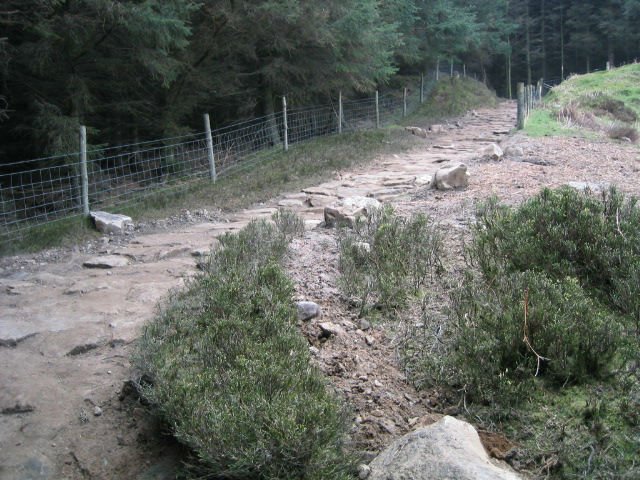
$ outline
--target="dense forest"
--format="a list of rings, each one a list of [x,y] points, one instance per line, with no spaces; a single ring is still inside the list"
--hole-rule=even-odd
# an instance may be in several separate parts
[[[640,0],[222,0],[0,0],[0,164],[34,157],[77,150],[78,125],[88,125],[92,144],[110,144],[175,135],[201,128],[201,113],[210,112],[215,127],[240,119],[274,112],[277,96],[287,95],[295,105],[314,104],[335,98],[339,90],[352,95],[364,94],[393,80],[395,75],[414,75],[431,71],[439,60],[463,62],[502,95],[509,96],[516,81],[536,81],[539,77],[557,79],[576,73],[632,61],[640,55]]]

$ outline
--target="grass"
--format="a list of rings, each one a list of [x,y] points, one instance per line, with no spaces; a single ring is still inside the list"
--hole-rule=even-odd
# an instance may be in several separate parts
[[[604,135],[614,139],[637,141],[638,121],[640,117],[640,64],[636,63],[611,70],[582,75],[572,76],[551,90],[544,100],[541,108],[534,110],[528,119],[524,132],[533,137],[563,135],[593,138]]]
[[[243,162],[251,167],[219,179],[215,184],[207,180],[200,180],[158,189],[157,193],[148,194],[109,209],[109,211],[130,215],[136,222],[168,217],[185,209],[211,208],[226,211],[235,211],[275,197],[283,192],[299,190],[333,178],[337,172],[367,164],[382,156],[409,150],[422,144],[422,140],[403,130],[400,125],[434,123],[445,117],[457,115],[481,105],[495,105],[496,98],[482,83],[469,79],[454,79],[443,80],[436,85],[432,94],[418,110],[395,125],[381,129],[346,133],[340,136],[329,136],[294,145],[285,153],[278,149],[260,152],[246,158]],[[7,242],[0,242],[0,256],[41,250],[48,247],[72,245],[99,236],[84,220],[78,218],[29,229],[20,236]]]

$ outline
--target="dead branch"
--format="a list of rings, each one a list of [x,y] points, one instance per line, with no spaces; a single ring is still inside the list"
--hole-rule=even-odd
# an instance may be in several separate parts
[[[531,351],[535,355],[537,359],[537,366],[535,376],[538,376],[540,370],[541,362],[544,361],[549,361],[550,359],[542,356],[537,353],[531,344],[528,337],[527,332],[528,311],[529,289],[527,288],[525,292],[524,305],[524,311],[523,334],[523,341]]]

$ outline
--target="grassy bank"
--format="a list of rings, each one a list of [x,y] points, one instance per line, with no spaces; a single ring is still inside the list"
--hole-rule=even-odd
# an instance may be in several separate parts
[[[496,101],[495,96],[481,83],[470,79],[445,79],[436,85],[432,94],[416,112],[395,125],[382,129],[347,133],[340,136],[329,136],[294,145],[285,153],[278,149],[257,153],[243,160],[243,166],[214,184],[207,180],[199,180],[183,185],[173,185],[169,188],[159,188],[158,192],[110,209],[109,211],[128,214],[137,222],[165,218],[186,209],[206,208],[233,211],[270,199],[285,191],[292,191],[311,186],[334,177],[337,172],[369,163],[382,156],[409,150],[420,146],[422,140],[404,131],[400,125],[433,123],[445,117],[454,116],[481,105],[493,105]],[[81,217],[76,217],[27,230],[20,236],[9,242],[0,242],[0,256],[15,253],[35,251],[54,246],[74,244],[98,236]]]
[[[640,64],[632,64],[611,70],[572,76],[551,90],[544,100],[542,107],[533,111],[527,122],[525,132],[532,136],[545,136],[562,135],[595,137],[604,136],[623,141],[638,142],[638,119],[640,115]]]

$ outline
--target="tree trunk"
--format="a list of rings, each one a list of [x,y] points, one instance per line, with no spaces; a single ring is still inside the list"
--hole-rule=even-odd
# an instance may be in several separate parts
[[[527,2],[525,21],[525,27],[526,57],[527,79],[527,85],[531,85],[532,81],[531,62],[531,49],[530,26],[529,5]]]
[[[545,4],[545,0],[541,0],[541,42],[542,64],[542,78],[545,79],[547,78],[547,64],[546,41],[546,34],[545,29],[546,19]]]

